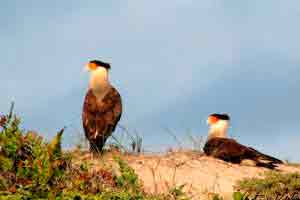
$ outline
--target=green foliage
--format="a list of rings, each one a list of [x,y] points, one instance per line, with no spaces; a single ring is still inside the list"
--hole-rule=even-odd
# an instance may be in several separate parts
[[[264,173],[264,178],[255,178],[245,179],[237,183],[236,189],[244,192],[249,198],[264,199],[284,199],[289,198],[300,195],[300,173],[281,173],[274,171]]]
[[[233,200],[249,200],[249,198],[244,194],[240,192],[234,192],[233,195]]]
[[[13,167],[13,161],[10,159],[4,156],[0,155],[0,164],[1,162],[0,166],[0,170],[4,171],[5,172],[6,172],[12,169]]]
[[[215,194],[212,198],[212,200],[223,200],[223,199],[219,194]]]
[[[44,142],[42,138],[33,132],[26,132],[20,129],[20,124],[21,120],[15,115],[13,113],[13,103],[12,105],[9,114],[0,116],[1,125],[0,134],[0,164],[1,174],[0,189],[3,190],[7,190],[12,193],[18,193],[24,196],[48,197],[51,185],[57,185],[60,178],[63,173],[63,169],[67,162],[68,162],[63,155],[60,148],[60,141],[63,130],[59,132],[55,138],[56,142],[52,141],[49,145]],[[52,145],[54,143],[57,145]]]
[[[176,186],[174,187],[169,190],[169,196],[173,197],[170,199],[183,200],[189,200],[189,198],[187,196],[185,192],[183,192],[183,187],[184,189],[185,185],[185,184],[178,186]]]
[[[138,177],[132,168],[128,166],[128,164],[121,159],[117,157],[115,157],[114,160],[118,163],[120,170],[121,175],[117,177],[116,178],[116,182],[119,187],[123,187],[129,190],[135,191],[135,192],[140,190],[141,187],[139,183]]]
[[[115,175],[111,172],[103,169],[94,170],[90,170],[90,166],[87,162],[82,162],[78,165],[72,164],[72,154],[64,153],[61,148],[61,141],[64,129],[58,132],[56,136],[48,143],[44,141],[42,137],[38,136],[35,132],[22,130],[19,125],[21,121],[17,116],[13,114],[13,103],[9,114],[0,116],[0,200],[27,200],[35,199],[44,200],[48,199],[53,200],[148,200],[188,200],[182,197],[186,196],[182,191],[183,186],[171,190],[169,194],[152,196],[145,194],[138,178],[133,169],[125,162],[119,158],[114,158],[119,166],[120,175]]]
[[[234,192],[232,195],[232,199],[235,200],[250,200],[246,195],[240,192]],[[222,198],[219,194],[215,194],[212,198],[212,200],[223,200],[223,196]]]
[[[48,152],[50,160],[53,161],[58,159],[61,158],[62,155],[61,144],[62,135],[64,131],[64,129],[62,129],[62,130],[58,132],[56,136],[53,138],[51,142],[48,146]]]

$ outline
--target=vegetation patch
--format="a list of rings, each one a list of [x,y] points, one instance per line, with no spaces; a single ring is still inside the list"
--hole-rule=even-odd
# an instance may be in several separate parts
[[[90,170],[88,162],[81,162],[78,166],[72,162],[73,154],[62,151],[61,146],[61,140],[63,135],[64,129],[60,130],[50,142],[46,142],[43,138],[34,132],[22,130],[19,125],[21,121],[17,116],[13,114],[13,104],[8,115],[0,115],[0,200],[26,200],[32,199],[79,200],[83,199],[90,200],[177,200],[188,200],[187,196],[182,192],[182,188],[177,188],[166,194],[159,194],[151,195],[144,192],[138,177],[133,170],[121,159],[116,157],[115,160],[119,167],[119,175],[117,175],[110,170],[104,169]]]
[[[270,171],[265,173],[263,178],[251,178],[240,181],[236,184],[236,189],[243,192],[248,198],[253,199],[266,199],[270,200],[289,199],[300,199],[300,173],[282,173],[274,171]]]
[[[5,115],[0,115],[0,200],[22,200],[37,199],[44,200],[48,199],[63,200],[168,200],[189,200],[190,198],[183,192],[185,185],[171,187],[167,193],[161,194],[148,194],[143,191],[143,186],[139,178],[133,169],[123,160],[119,157],[114,157],[114,161],[117,165],[118,169],[118,174],[110,168],[102,166],[95,168],[89,164],[89,160],[78,162],[75,156],[83,152],[71,153],[66,152],[61,149],[61,140],[63,136],[64,129],[60,130],[50,142],[46,142],[43,138],[33,131],[25,131],[20,128],[21,119],[13,113],[13,104],[9,113]],[[282,173],[274,171],[269,171],[264,174],[263,178],[249,178],[238,182],[235,188],[237,192],[233,194],[232,199],[237,200],[264,199],[274,200],[285,199],[300,199],[300,173]],[[215,195],[212,199],[219,200],[223,198],[219,195]],[[135,151],[140,153],[140,149]]]

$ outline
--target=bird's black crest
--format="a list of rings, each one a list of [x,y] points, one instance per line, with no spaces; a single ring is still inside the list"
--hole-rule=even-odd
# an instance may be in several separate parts
[[[97,66],[101,66],[107,69],[110,69],[111,67],[109,63],[106,63],[99,60],[93,60],[89,62],[92,63],[93,63],[97,65]]]
[[[209,115],[211,116],[219,118],[217,119],[226,120],[230,120],[230,119],[229,115],[224,113],[225,114],[212,113],[214,114]]]

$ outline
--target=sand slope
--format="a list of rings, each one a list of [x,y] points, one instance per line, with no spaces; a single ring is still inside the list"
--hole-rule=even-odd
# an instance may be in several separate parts
[[[130,166],[134,169],[139,176],[144,186],[145,191],[151,193],[164,192],[175,186],[185,185],[184,190],[195,200],[204,199],[208,199],[215,193],[222,194],[226,199],[230,199],[233,191],[233,187],[237,181],[247,177],[257,177],[267,169],[258,167],[232,164],[203,155],[202,153],[189,151],[178,151],[164,154],[134,155],[122,155],[122,158],[128,162]],[[300,172],[300,167],[296,167],[285,165],[281,165],[276,169],[282,172]],[[101,166],[96,163],[107,163],[112,162],[112,156],[105,156],[100,159],[94,159],[95,165],[93,166]]]

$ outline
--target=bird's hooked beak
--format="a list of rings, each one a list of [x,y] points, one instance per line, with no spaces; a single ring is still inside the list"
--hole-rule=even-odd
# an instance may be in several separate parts
[[[208,118],[206,121],[207,126],[208,125],[210,125],[210,122]]]
[[[82,72],[89,72],[90,71],[89,64],[86,64],[82,70]]]
[[[84,68],[83,69],[84,72],[90,72],[96,69],[97,69],[98,66],[94,63],[89,62],[91,63],[86,64]]]

